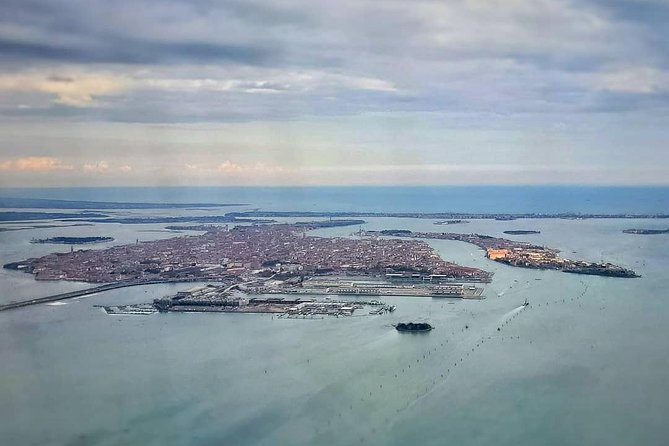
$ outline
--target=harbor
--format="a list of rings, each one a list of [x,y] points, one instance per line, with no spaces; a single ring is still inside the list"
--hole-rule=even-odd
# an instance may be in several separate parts
[[[112,306],[98,306],[110,315],[148,315],[171,312],[182,313],[241,313],[276,314],[281,317],[296,318],[302,318],[331,316],[338,317],[353,316],[356,312],[365,315],[380,315],[393,312],[395,307],[378,300],[337,300],[328,298],[316,299],[269,296],[249,297],[236,291],[232,291],[230,286],[223,286],[205,285],[178,292],[174,295],[155,299],[152,303]]]
[[[383,277],[377,278],[353,277],[313,277],[303,281],[300,288],[295,288],[291,291],[308,294],[330,294],[342,296],[395,296],[449,298],[482,299],[483,288],[470,284],[464,284],[443,282],[432,276],[392,274],[388,274]]]

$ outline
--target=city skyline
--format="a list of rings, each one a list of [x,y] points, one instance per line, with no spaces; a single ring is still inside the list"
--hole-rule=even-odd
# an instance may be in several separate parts
[[[669,37],[664,29],[669,10],[667,3],[651,0],[516,1],[398,2],[237,2],[182,1],[160,2],[3,1],[0,28],[0,186],[356,185],[517,184],[669,185],[668,115],[669,95]]]

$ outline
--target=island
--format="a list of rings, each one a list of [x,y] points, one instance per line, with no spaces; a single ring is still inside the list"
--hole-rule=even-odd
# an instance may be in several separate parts
[[[537,269],[552,269],[569,273],[629,278],[639,277],[634,271],[609,263],[600,263],[565,259],[558,256],[559,250],[523,242],[478,234],[415,232],[402,229],[398,230],[367,231],[359,234],[372,237],[386,236],[406,238],[436,239],[461,241],[473,244],[485,250],[487,257],[492,260],[513,266]]]
[[[453,219],[451,220],[442,220],[434,222],[435,225],[443,225],[462,224],[469,223],[469,221],[460,219]]]
[[[532,230],[506,230],[508,231],[503,231],[503,233],[511,235],[525,235],[536,234],[540,234],[540,231]]]
[[[114,241],[114,238],[110,237],[101,236],[73,237],[57,236],[59,237],[54,237],[42,239],[32,239],[30,243],[39,244],[67,244],[76,245],[87,244],[91,244]]]
[[[242,225],[231,228],[207,225],[205,234],[178,237],[119,246],[98,250],[77,250],[67,253],[55,253],[40,257],[6,264],[5,268],[31,273],[38,280],[66,280],[99,283],[155,283],[159,281],[222,281],[233,285],[241,283],[248,294],[299,293],[369,295],[417,295],[439,297],[480,298],[481,289],[464,283],[477,282],[486,283],[491,281],[492,273],[477,268],[461,266],[444,260],[426,242],[418,240],[338,237],[317,237],[306,233],[314,229],[360,224],[360,220],[330,220],[289,224]],[[324,276],[332,277],[331,281],[314,279]]]
[[[198,225],[171,225],[165,226],[165,229],[171,231],[202,231],[207,232],[209,231],[221,229],[221,227],[216,225],[210,224],[202,224]]]
[[[669,233],[669,229],[626,229],[621,232],[628,234],[649,235],[665,234]]]

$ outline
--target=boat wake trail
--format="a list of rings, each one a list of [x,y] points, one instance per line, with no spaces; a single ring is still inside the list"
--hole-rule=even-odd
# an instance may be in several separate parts
[[[518,307],[501,316],[499,323],[502,324],[509,320],[514,316],[527,307],[524,305],[522,305]]]
[[[424,390],[419,392],[397,412],[400,413],[410,409],[426,397],[430,395],[447,382],[450,372],[450,368],[448,368],[446,374],[441,374],[439,379],[435,379],[432,381],[432,385],[428,385]],[[527,302],[509,311],[501,316],[496,325],[496,330],[498,331],[509,323],[513,319],[519,315],[523,310],[527,309],[529,304]],[[484,334],[478,338],[480,339],[467,343],[468,347],[460,350],[460,353],[467,352],[466,355],[469,356],[469,350],[471,347],[471,352],[474,352],[476,348],[480,347],[486,339],[490,339],[492,333]],[[464,359],[462,356],[460,362]]]

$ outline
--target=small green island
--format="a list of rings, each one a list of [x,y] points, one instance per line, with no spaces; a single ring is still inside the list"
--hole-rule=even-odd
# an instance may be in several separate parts
[[[523,235],[536,234],[540,234],[540,231],[532,230],[506,230],[508,231],[503,231],[503,233],[513,235]]]
[[[85,237],[66,237],[61,236],[57,237],[54,237],[42,239],[32,239],[30,243],[41,244],[90,244],[106,242],[114,241],[114,238],[110,237],[95,236]]]
[[[626,229],[621,232],[628,234],[649,235],[665,234],[669,233],[669,229]]]

